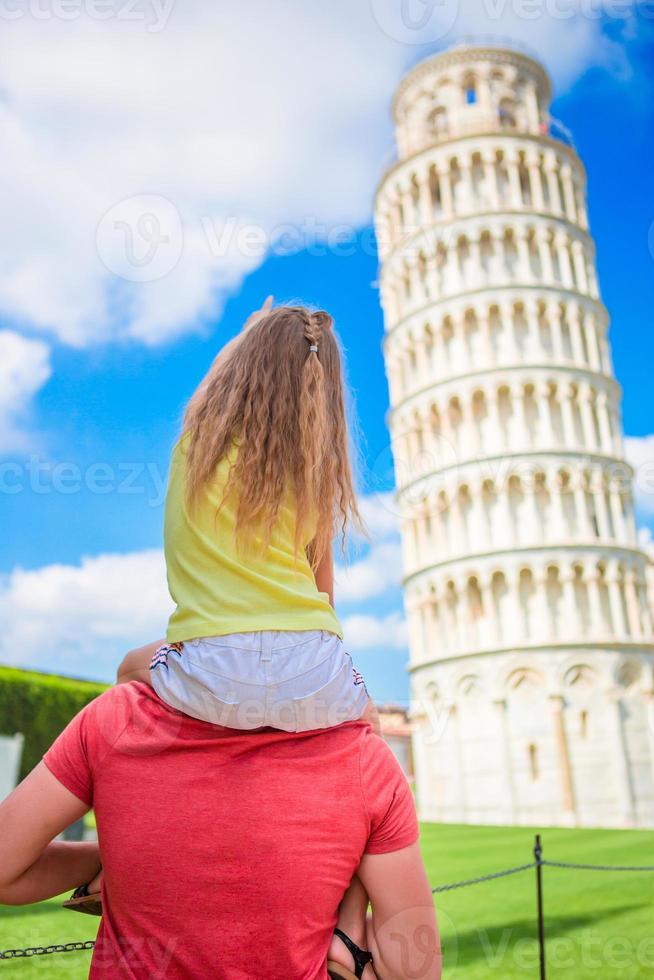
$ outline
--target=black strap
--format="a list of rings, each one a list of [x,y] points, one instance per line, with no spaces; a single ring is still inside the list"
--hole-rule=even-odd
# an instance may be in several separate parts
[[[334,933],[345,945],[353,957],[355,964],[355,977],[361,978],[366,965],[372,962],[373,956],[369,951],[363,950],[351,940],[351,938],[338,928],[335,928]]]

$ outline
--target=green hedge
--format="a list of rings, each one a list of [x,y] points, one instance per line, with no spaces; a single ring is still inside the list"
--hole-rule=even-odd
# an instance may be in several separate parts
[[[26,775],[40,760],[44,753],[68,723],[83,707],[106,689],[105,685],[0,666],[0,734],[12,735],[19,732],[25,736],[21,775]]]

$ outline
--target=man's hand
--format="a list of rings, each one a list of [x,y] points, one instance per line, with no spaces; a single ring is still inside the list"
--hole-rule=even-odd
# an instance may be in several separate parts
[[[87,888],[89,894],[95,894],[100,892],[101,890],[103,879],[103,872],[102,867],[97,875],[88,883]]]

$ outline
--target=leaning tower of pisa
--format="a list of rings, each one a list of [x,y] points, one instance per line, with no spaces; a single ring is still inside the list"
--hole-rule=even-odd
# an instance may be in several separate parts
[[[630,470],[624,459],[619,387],[614,377],[607,334],[608,316],[598,291],[594,244],[588,230],[584,169],[567,133],[549,114],[551,84],[541,64],[511,49],[466,46],[453,49],[417,65],[400,84],[393,104],[399,158],[382,179],[376,201],[387,370],[391,397],[390,422],[404,553],[404,589],[409,631],[414,750],[419,806],[423,819],[459,822],[648,826],[654,825],[654,641],[646,581],[646,559],[637,544]]]

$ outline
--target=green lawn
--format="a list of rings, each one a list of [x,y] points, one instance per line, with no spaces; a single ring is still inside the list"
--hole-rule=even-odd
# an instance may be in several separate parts
[[[608,980],[629,980],[654,976],[654,874],[582,872],[544,868],[544,893],[548,947],[548,978]],[[437,901],[445,951],[445,978],[537,978],[535,871],[530,870],[513,877],[442,894]],[[528,862],[531,858],[533,831],[529,829],[464,827],[432,824],[423,826],[423,848],[433,886]],[[544,857],[588,863],[625,864],[654,864],[654,832],[543,830]],[[23,945],[37,945],[92,938],[97,923],[95,919],[67,912],[51,902],[25,909],[0,908],[0,949]],[[80,980],[87,975],[89,953],[71,953],[0,964],[0,980],[22,980],[40,977]]]

